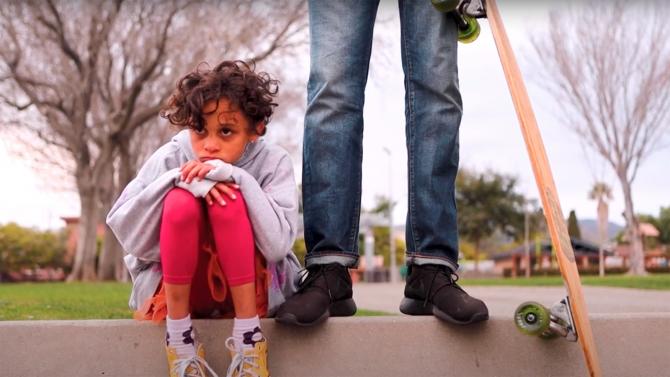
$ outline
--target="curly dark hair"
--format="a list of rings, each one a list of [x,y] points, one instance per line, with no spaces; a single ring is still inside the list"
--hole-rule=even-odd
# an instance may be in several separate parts
[[[278,80],[273,79],[266,72],[254,72],[255,65],[246,63],[239,61],[223,61],[212,69],[202,69],[200,64],[195,70],[181,78],[178,82],[176,88],[160,112],[160,116],[167,119],[173,124],[182,128],[189,128],[200,131],[204,128],[205,124],[203,107],[207,101],[225,98],[246,116],[251,130],[255,130],[255,126],[260,122],[267,126],[277,104],[273,101],[278,92]],[[266,132],[264,127],[261,136]]]

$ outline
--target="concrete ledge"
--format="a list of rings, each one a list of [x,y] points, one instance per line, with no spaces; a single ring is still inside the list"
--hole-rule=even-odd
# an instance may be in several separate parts
[[[443,323],[432,317],[389,316],[385,317],[332,318],[323,325],[315,328],[296,328],[277,325],[273,320],[263,320],[263,329],[270,341],[270,368],[274,377],[293,376],[573,376],[587,375],[579,345],[559,339],[547,341],[517,333],[511,317],[493,317],[488,322],[467,327],[457,327]],[[0,321],[0,375],[10,377],[51,376],[166,376],[167,370],[163,348],[164,326],[127,320],[93,320],[89,321]],[[592,323],[605,376],[670,376],[670,359],[668,352],[670,337],[670,313],[592,315]],[[230,360],[223,343],[231,332],[232,320],[199,320],[194,322],[200,338],[207,347],[208,361],[222,377]]]

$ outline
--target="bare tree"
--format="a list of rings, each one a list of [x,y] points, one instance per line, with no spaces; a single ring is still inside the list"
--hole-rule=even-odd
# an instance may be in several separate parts
[[[576,9],[551,13],[548,33],[532,41],[544,70],[538,82],[554,97],[561,108],[561,120],[583,140],[589,148],[603,158],[616,175],[621,187],[625,204],[624,216],[631,245],[631,274],[645,274],[643,249],[634,207],[632,187],[639,168],[648,157],[662,146],[662,140],[669,127],[670,98],[670,25],[667,21],[668,5],[664,1],[626,2],[595,1]]]
[[[81,211],[78,247],[70,279],[96,280],[96,229],[122,188],[133,178],[140,163],[157,142],[165,139],[165,127],[157,122],[157,114],[178,78],[203,61],[217,62],[223,59],[240,59],[256,61],[260,65],[270,57],[289,61],[305,43],[305,0],[291,0],[264,2],[231,1],[227,2],[205,1],[109,1],[75,2],[49,0],[26,2],[7,2],[0,5],[0,32],[8,40],[0,46],[0,102],[19,111],[31,111],[39,115],[41,122],[20,122],[21,127],[51,147],[65,152],[72,162],[72,174],[79,194]],[[100,260],[100,278],[111,279],[117,275],[121,249],[108,231]]]

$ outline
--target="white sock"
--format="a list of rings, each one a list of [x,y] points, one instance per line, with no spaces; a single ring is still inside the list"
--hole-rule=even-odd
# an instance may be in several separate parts
[[[255,317],[246,319],[240,319],[236,318],[234,319],[233,336],[236,346],[245,349],[250,349],[254,347],[255,343],[263,339],[263,336],[260,329],[260,320],[257,314]]]
[[[168,316],[166,319],[166,344],[176,349],[177,354],[181,358],[190,358],[195,356],[196,352],[194,342],[194,333],[190,314],[185,317],[177,320],[172,319]]]

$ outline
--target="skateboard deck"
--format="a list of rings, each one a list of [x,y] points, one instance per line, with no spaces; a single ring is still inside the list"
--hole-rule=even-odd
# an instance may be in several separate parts
[[[545,335],[560,334],[560,330],[573,327],[573,334],[579,342],[585,358],[586,366],[591,376],[603,376],[588,315],[574,253],[564,218],[550,166],[536,120],[523,79],[504,27],[498,8],[496,0],[478,0],[482,3],[473,10],[471,6],[474,1],[462,0],[454,11],[449,12],[457,19],[460,28],[459,41],[467,43],[474,41],[480,32],[476,18],[487,18],[490,26],[517,115],[541,199],[552,242],[555,249],[560,271],[569,297],[549,310],[536,303],[526,303],[521,305],[517,311],[523,309],[523,315],[543,326],[549,326],[553,323],[560,324],[554,332],[542,331]]]

